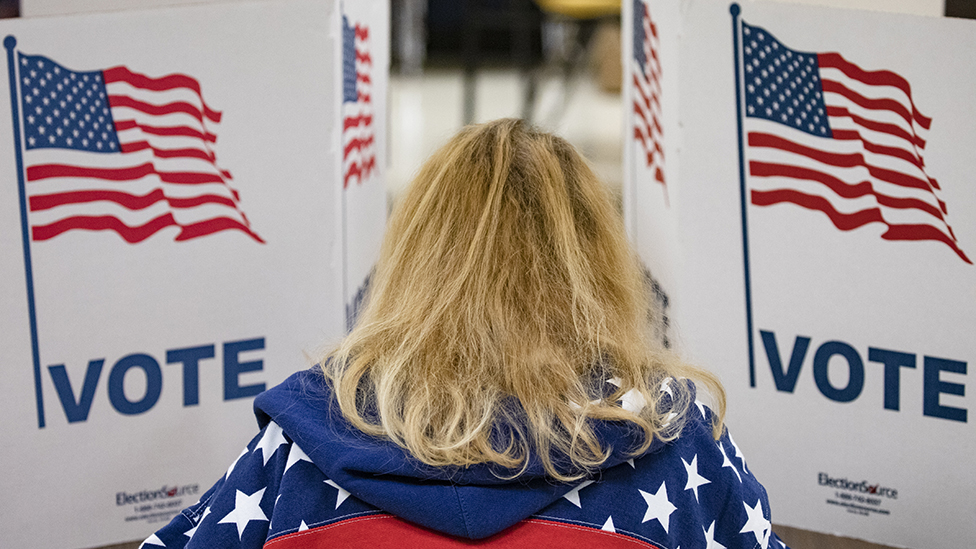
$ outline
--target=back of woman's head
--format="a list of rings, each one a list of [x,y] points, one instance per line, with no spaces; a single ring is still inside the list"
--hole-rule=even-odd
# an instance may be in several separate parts
[[[554,478],[577,476],[605,461],[607,454],[592,430],[592,419],[631,421],[643,431],[633,450],[645,449],[653,436],[674,436],[676,421],[667,429],[656,405],[659,391],[649,389],[666,377],[690,372],[650,338],[648,301],[639,264],[628,244],[611,194],[568,142],[510,119],[465,128],[425,163],[392,215],[372,286],[359,322],[325,367],[343,414],[360,430],[392,439],[428,465],[463,465],[491,462],[517,470],[534,451]],[[637,414],[622,408],[617,400],[628,389],[640,394],[646,404]],[[613,377],[621,389],[615,395],[602,395],[603,382]],[[679,389],[675,405],[687,406],[687,394]],[[499,440],[499,432],[509,433],[507,440]]]

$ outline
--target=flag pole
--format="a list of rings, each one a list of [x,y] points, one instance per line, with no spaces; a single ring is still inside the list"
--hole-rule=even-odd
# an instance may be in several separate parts
[[[732,16],[732,27],[735,80],[736,116],[738,132],[738,146],[740,189],[740,200],[742,227],[746,316],[747,337],[749,358],[749,379],[750,387],[756,387],[755,357],[753,331],[750,267],[747,210],[748,206],[745,168],[743,134],[742,93],[742,84],[740,78],[740,67],[739,56],[740,50],[739,37],[739,17],[741,10],[739,4],[733,3],[730,7],[730,12]]]
[[[3,44],[7,51],[10,91],[18,183],[25,269],[28,303],[35,391],[39,428],[45,428],[45,418],[42,391],[41,373],[32,270],[32,263],[30,245],[30,235],[27,214],[27,205],[20,126],[20,117],[18,101],[16,67],[14,51],[16,44],[16,37],[9,35],[4,38]]]

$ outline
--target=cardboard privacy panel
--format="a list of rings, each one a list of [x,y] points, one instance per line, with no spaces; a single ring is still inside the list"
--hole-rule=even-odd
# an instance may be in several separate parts
[[[669,303],[670,339],[687,358],[719,373],[729,393],[729,425],[756,474],[769,490],[774,522],[908,547],[960,547],[976,540],[976,481],[966,472],[976,448],[972,411],[976,406],[969,365],[976,356],[976,267],[976,191],[972,183],[976,79],[963,53],[976,49],[976,25],[967,21],[761,3],[633,1],[625,2],[625,97],[630,113],[626,138],[625,212],[632,238]]]
[[[385,222],[386,109],[389,38],[388,3],[287,0],[1,21],[9,86],[2,86],[0,117],[0,236],[0,349],[0,408],[8,441],[0,451],[4,468],[0,546],[87,547],[143,538],[197,498],[218,478],[257,429],[250,410],[253,396],[310,364],[309,353],[341,337],[355,312],[376,257]]]

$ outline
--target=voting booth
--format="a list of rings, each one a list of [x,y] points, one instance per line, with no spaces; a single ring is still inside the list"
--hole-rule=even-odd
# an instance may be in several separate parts
[[[251,409],[254,396],[313,363],[315,354],[341,338],[356,312],[376,260],[385,223],[386,110],[390,11],[386,1],[274,0],[0,21],[8,83],[0,93],[0,231],[0,412],[4,426],[0,547],[89,547],[144,538],[202,495],[222,474],[257,430]]]
[[[625,104],[628,110],[624,207],[628,227],[645,263],[667,300],[672,343],[686,358],[719,374],[729,394],[728,424],[754,472],[768,489],[775,523],[906,547],[962,547],[976,539],[976,481],[971,473],[976,437],[972,412],[976,405],[971,363],[976,357],[976,183],[975,78],[968,54],[976,49],[976,24],[966,21],[750,2],[632,0],[624,3]]]

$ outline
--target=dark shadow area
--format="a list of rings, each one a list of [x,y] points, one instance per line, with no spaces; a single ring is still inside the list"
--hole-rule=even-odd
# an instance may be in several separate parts
[[[19,16],[19,0],[0,0],[0,18],[10,18]]]
[[[952,17],[976,19],[976,0],[945,0],[945,16]]]
[[[516,63],[520,61],[535,64],[541,59],[541,27],[542,15],[537,6],[529,0],[429,0],[427,6],[426,33],[427,61],[431,66],[459,65],[464,62],[465,46],[475,51],[480,63],[487,65]]]

